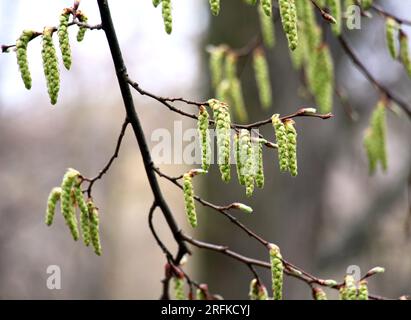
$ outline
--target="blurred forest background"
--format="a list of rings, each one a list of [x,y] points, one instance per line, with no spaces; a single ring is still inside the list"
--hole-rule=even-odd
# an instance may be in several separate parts
[[[58,103],[54,108],[48,103],[41,63],[39,38],[29,45],[29,59],[33,77],[33,88],[29,92],[24,89],[13,53],[0,55],[0,275],[0,298],[146,299],[160,297],[164,259],[147,226],[147,215],[152,199],[134,137],[128,132],[118,160],[108,174],[94,186],[94,196],[101,212],[103,256],[99,258],[79,243],[74,244],[60,216],[51,228],[45,226],[43,220],[47,196],[51,188],[59,184],[66,168],[72,166],[88,177],[97,174],[112,154],[124,116],[123,107],[104,34],[97,31],[88,31],[83,44],[74,43],[75,31],[72,27],[73,66],[70,72],[61,70],[62,87]],[[410,142],[411,127],[406,115],[388,112],[388,137],[389,171],[369,177],[366,157],[362,147],[363,133],[378,97],[376,92],[346,57],[328,31],[327,36],[334,54],[337,86],[347,93],[348,99],[357,116],[356,122],[350,119],[336,98],[333,120],[298,119],[299,145],[299,176],[295,178],[279,173],[276,152],[265,150],[266,187],[248,200],[234,179],[228,186],[221,182],[217,167],[213,167],[210,174],[196,181],[196,190],[204,198],[223,205],[237,200],[252,205],[255,215],[238,214],[240,219],[267,239],[279,245],[285,258],[319,277],[342,279],[349,265],[358,265],[363,273],[377,264],[386,267],[386,273],[370,281],[371,292],[392,298],[411,293],[411,235],[409,193],[411,154]],[[165,96],[182,96],[203,101],[211,97],[205,45],[226,43],[232,47],[242,47],[259,32],[256,10],[239,0],[223,0],[220,16],[211,18],[207,0],[173,0],[174,28],[171,37],[164,33],[160,9],[154,9],[151,1],[110,1],[114,20],[131,77],[147,90]],[[266,52],[270,63],[274,100],[273,108],[267,112],[261,112],[250,60],[245,60],[241,78],[251,121],[266,118],[275,112],[285,114],[295,111],[302,105],[312,107],[313,103],[301,97],[300,75],[292,69],[285,38],[277,20],[277,46]],[[349,41],[371,72],[407,102],[411,104],[410,80],[399,63],[392,61],[385,45],[383,20],[376,13],[373,19],[362,19],[362,30],[345,31]],[[246,299],[251,275],[246,268],[223,256],[194,248],[186,266],[195,280],[208,283],[210,290],[227,298]],[[12,44],[24,29],[40,30],[46,25],[56,25],[62,8],[72,5],[72,1],[16,1],[0,1],[0,44]],[[231,246],[233,250],[262,259],[267,259],[267,252],[257,243],[243,234],[221,216],[199,206],[199,227],[195,234],[198,239]],[[173,128],[173,120],[181,120],[157,103],[136,94],[135,100],[148,140],[156,128]],[[162,187],[173,211],[185,231],[192,232],[185,219],[181,192],[163,180]],[[306,284],[286,277],[285,299],[310,299],[310,291]],[[411,0],[377,1],[391,12],[403,17],[411,16]],[[60,265],[62,272],[62,290],[50,290],[46,288],[47,265]],[[91,24],[100,23],[96,1],[82,1],[81,8],[88,16]],[[172,239],[159,213],[155,223],[166,242],[174,246]],[[186,171],[188,167],[180,165],[163,165],[162,169],[174,176]],[[195,121],[184,119],[184,128],[196,127]],[[266,137],[273,137],[272,127],[268,126],[262,131]],[[269,285],[269,272],[264,270],[261,274]]]

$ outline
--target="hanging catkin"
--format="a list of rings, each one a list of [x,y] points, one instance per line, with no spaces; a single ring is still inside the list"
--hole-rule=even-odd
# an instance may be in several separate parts
[[[314,287],[316,288],[313,288],[313,293],[315,301],[316,300],[328,300],[325,291],[318,287]]]
[[[281,120],[279,116],[279,114],[274,114],[272,117],[272,123],[275,130],[275,133],[278,146],[278,153],[280,169],[282,171],[288,171],[289,165],[288,160],[289,162],[288,149],[287,132],[284,124]]]
[[[228,105],[222,102],[215,99],[210,99],[208,102],[213,111],[213,115],[216,126],[217,143],[218,155],[218,162],[222,179],[224,182],[229,182],[231,177],[230,174],[230,151],[231,143],[230,139],[231,129],[231,123],[230,114],[228,109]]]
[[[333,98],[334,88],[334,70],[332,58],[328,47],[325,43],[316,50],[315,63],[313,73],[314,71],[312,82],[312,91],[314,95],[320,111],[322,113],[327,113],[332,111]]]
[[[359,282],[358,293],[357,300],[368,300],[368,287],[367,282],[366,280],[362,280]]]
[[[409,44],[407,35],[401,30],[400,31],[400,36],[399,34],[400,40],[400,55],[401,61],[405,68],[409,77],[411,77],[411,62],[409,48]]]
[[[250,286],[249,295],[250,300],[266,300],[268,299],[268,295],[266,287],[262,284],[256,279],[254,279],[250,282]]]
[[[77,35],[77,40],[78,42],[82,42],[84,39],[87,29],[88,28],[84,26],[80,26]],[[80,22],[85,24],[88,22],[88,18],[84,13],[79,10],[76,12],[76,16]]]
[[[209,0],[210,6],[211,11],[214,16],[217,16],[219,14],[220,8],[220,0]]]
[[[198,121],[198,130],[201,148],[202,168],[204,171],[208,171],[210,165],[211,157],[210,133],[209,130],[209,114],[204,106],[200,106],[199,110]]]
[[[31,89],[32,84],[32,80],[30,72],[29,67],[27,56],[27,49],[29,41],[33,38],[33,31],[29,30],[24,30],[19,38],[16,43],[16,53],[17,61],[20,71],[22,79],[26,89]]]
[[[224,56],[226,51],[226,47],[224,46],[212,46],[208,48],[208,51],[210,55],[209,61],[209,65],[211,76],[212,85],[214,89],[220,84],[223,78],[223,68]]]
[[[332,24],[332,30],[335,35],[339,35],[341,34],[342,24],[342,15],[341,0],[327,0],[327,3],[330,10],[330,13],[335,20],[335,23]]]
[[[251,143],[251,138],[249,130],[241,129],[239,137],[240,157],[240,162],[245,163],[243,168],[244,172],[244,179],[246,190],[246,194],[249,198],[253,194],[254,188],[254,174],[255,170],[254,163],[253,149]]]
[[[365,134],[364,141],[364,146],[366,150],[368,158],[369,164],[369,171],[372,175],[376,170],[378,162],[380,162],[383,169],[386,172],[388,165],[386,149],[386,123],[385,100],[380,100],[375,108],[371,117],[370,124]]]
[[[279,6],[282,24],[285,33],[287,37],[290,50],[292,51],[296,49],[298,44],[297,18],[297,13],[295,4],[294,0],[279,0]]]
[[[291,119],[287,119],[285,122],[285,126],[287,135],[288,157],[288,167],[290,172],[292,176],[297,176],[298,172],[297,159],[297,133],[295,128],[294,127],[294,121]]]
[[[271,244],[268,245],[270,258],[271,268],[272,282],[273,300],[282,300],[283,275],[283,270],[284,268],[281,255],[280,250],[277,245]]]
[[[64,175],[63,180],[61,186],[61,211],[64,218],[69,228],[71,233],[74,240],[77,241],[79,237],[78,225],[77,220],[75,213],[74,202],[74,198],[72,192],[74,183],[79,175],[79,171],[69,168]]]
[[[51,191],[48,198],[47,205],[45,220],[46,225],[51,226],[55,215],[55,211],[57,203],[60,199],[61,195],[61,189],[60,187],[56,187],[51,190]]]
[[[162,0],[162,13],[165,29],[166,33],[171,34],[172,30],[172,7],[171,0]]]
[[[264,12],[266,16],[271,17],[272,13],[272,0],[261,0],[261,4],[263,11]]]
[[[258,6],[258,10],[260,25],[261,33],[264,45],[268,48],[273,48],[275,44],[275,26],[272,17],[266,15],[261,5]]]
[[[254,146],[254,153],[256,166],[255,177],[256,186],[259,188],[263,188],[264,186],[264,175],[263,154],[263,143],[265,143],[265,140],[257,139],[257,141],[253,142]]]
[[[100,224],[99,217],[98,209],[95,206],[91,199],[89,199],[87,203],[89,219],[90,236],[91,242],[93,246],[95,254],[99,255],[99,257],[102,253],[102,249],[100,240],[99,225]]]
[[[71,67],[72,61],[70,44],[69,39],[68,27],[70,15],[71,15],[71,10],[69,9],[64,9],[61,15],[60,16],[60,21],[58,29],[58,34],[60,50],[62,54],[62,58],[64,66],[68,71]]]
[[[90,243],[90,231],[89,210],[85,200],[84,199],[83,194],[81,190],[80,185],[76,185],[75,187],[74,185],[74,193],[76,202],[80,210],[80,227],[84,243],[87,247]]]
[[[187,218],[188,221],[193,228],[197,227],[197,218],[195,205],[194,194],[193,186],[192,181],[192,176],[191,172],[190,172],[183,174],[183,188],[184,196],[185,210]]]
[[[234,143],[236,167],[238,180],[241,185],[245,185],[244,168],[244,163],[240,160],[244,160],[240,157],[240,151],[241,151],[240,147],[239,138],[239,133],[236,133],[234,136]]]
[[[263,50],[259,49],[255,49],[253,55],[253,63],[254,71],[256,79],[259,96],[261,104],[264,109],[268,109],[272,103],[272,95],[270,78],[269,71],[269,67]]]
[[[390,18],[386,18],[386,38],[387,46],[391,56],[395,59],[397,59],[398,55],[397,38],[399,27],[399,25],[394,19]]]
[[[43,32],[42,43],[42,53],[43,67],[46,80],[47,84],[48,92],[50,99],[52,105],[56,104],[60,87],[60,76],[58,66],[58,60],[52,37],[53,32],[53,28],[45,28]]]
[[[241,84],[241,83],[237,76],[237,55],[231,52],[226,55],[225,66],[225,75],[229,85],[229,94],[230,96],[228,100],[223,101],[227,103],[232,103],[231,107],[233,107],[234,111],[240,122],[245,122],[248,118],[245,106]]]

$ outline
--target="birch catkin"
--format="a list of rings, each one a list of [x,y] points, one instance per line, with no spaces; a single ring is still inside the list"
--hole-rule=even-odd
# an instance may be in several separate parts
[[[224,57],[226,50],[227,49],[223,46],[219,46],[215,47],[212,47],[208,48],[209,54],[210,52],[209,65],[211,76],[212,84],[213,88],[217,88],[218,84],[219,85],[223,78],[223,67]]]
[[[32,84],[32,80],[30,72],[29,67],[27,56],[27,49],[29,41],[33,38],[33,31],[29,30],[24,30],[19,38],[16,43],[16,53],[17,61],[21,75],[22,79],[26,89],[31,89]]]
[[[287,136],[287,132],[284,124],[281,120],[279,116],[279,114],[274,114],[272,117],[272,123],[275,130],[275,133],[278,146],[278,153],[280,169],[282,171],[288,171],[289,166],[288,145]]]
[[[69,19],[71,12],[69,9],[64,9],[61,15],[60,16],[60,23],[58,29],[58,34],[60,50],[62,54],[63,64],[68,71],[71,67],[72,61],[71,52],[68,29]]]
[[[85,26],[80,26],[77,35],[77,40],[78,42],[82,42],[84,39],[87,29]],[[79,10],[78,10],[76,14],[77,17],[79,21],[83,23],[87,23],[88,22],[88,18],[84,13]]]
[[[162,0],[162,13],[165,29],[165,31],[169,34],[171,34],[172,30],[172,7],[171,0]]]
[[[198,130],[200,141],[201,148],[202,166],[202,170],[208,171],[210,165],[211,157],[210,133],[209,130],[209,114],[204,106],[200,106],[199,110],[198,121]]]
[[[283,270],[284,268],[281,255],[280,250],[277,246],[273,244],[268,244],[270,258],[271,268],[272,282],[273,300],[282,300],[283,275]]]
[[[100,243],[99,224],[100,224],[99,217],[98,209],[97,209],[92,201],[93,200],[88,200],[87,204],[88,210],[89,219],[90,235],[91,242],[93,246],[95,254],[101,256],[102,252],[101,241]]]
[[[47,205],[45,220],[46,225],[51,226],[55,215],[55,211],[57,203],[60,199],[61,195],[61,191],[62,191],[60,187],[56,187],[51,190],[51,191],[48,198]]]
[[[90,243],[90,231],[89,210],[85,200],[84,199],[83,194],[81,190],[80,185],[78,185],[74,187],[74,193],[76,201],[77,204],[80,210],[80,227],[84,243],[87,247]]]
[[[268,109],[272,103],[272,98],[271,83],[269,73],[269,69],[264,52],[260,49],[255,49],[253,56],[253,63],[254,71],[256,79],[259,96],[261,104],[264,109]]]
[[[286,133],[287,135],[288,157],[288,167],[290,172],[292,176],[297,176],[298,172],[297,159],[297,133],[294,127],[294,121],[291,119],[287,119],[285,122]]]
[[[298,44],[297,18],[297,13],[295,4],[294,0],[279,0],[279,6],[282,24],[285,33],[287,37],[290,50],[292,51],[296,49]]]
[[[271,17],[272,13],[272,0],[261,0],[261,4],[263,11],[267,16]]]
[[[58,66],[58,60],[52,37],[53,28],[45,28],[43,32],[42,43],[42,55],[44,74],[46,79],[49,97],[52,105],[56,104],[60,87],[60,76]]]
[[[63,178],[61,186],[61,211],[64,218],[69,228],[71,233],[74,240],[77,241],[79,237],[78,225],[76,216],[75,215],[75,211],[73,199],[72,192],[73,185],[79,175],[78,171],[70,168],[66,172]]]
[[[400,33],[400,55],[401,61],[405,68],[409,77],[411,77],[411,61],[409,49],[409,44],[407,35],[401,30]]]
[[[334,70],[332,58],[331,54],[327,45],[323,44],[316,52],[315,63],[313,73],[314,71],[312,82],[312,90],[321,113],[327,113],[332,111],[333,98],[334,88]]]
[[[220,0],[209,0],[210,6],[211,11],[214,16],[217,16],[219,14],[220,8]]]
[[[327,3],[329,7],[330,11],[330,13],[335,20],[335,23],[332,24],[332,30],[335,35],[339,35],[341,34],[342,20],[342,15],[341,0],[327,0]]]
[[[392,58],[397,59],[398,55],[397,38],[399,27],[398,23],[393,19],[391,18],[386,18],[386,39],[387,45],[389,52],[392,57]]]
[[[190,172],[189,173],[185,173],[183,176],[183,188],[184,196],[185,210],[187,218],[188,221],[193,228],[197,227],[197,218],[195,204],[193,187],[192,180],[192,176]]]
[[[235,157],[237,174],[238,180],[241,185],[245,185],[244,168],[244,163],[241,161],[243,160],[241,156],[240,155],[241,152],[239,140],[239,133],[236,133],[234,136],[234,141]]]
[[[242,129],[239,136],[240,158],[240,162],[245,163],[243,168],[244,172],[244,179],[246,190],[246,194],[249,198],[253,194],[254,188],[254,170],[255,172],[254,164],[253,147],[252,149],[250,132],[246,129]]]
[[[263,154],[263,143],[265,142],[259,139],[254,143],[254,155],[256,159],[256,166],[255,179],[256,185],[259,189],[264,187],[264,175]]]
[[[358,295],[357,300],[368,300],[368,288],[367,281],[365,280],[361,280],[359,284],[358,291]]]
[[[258,11],[260,24],[261,33],[264,45],[269,48],[273,48],[275,44],[275,26],[272,17],[268,16],[265,14],[261,3],[258,7]]]
[[[229,182],[231,177],[230,174],[230,151],[231,143],[230,139],[231,129],[231,123],[230,114],[228,109],[228,105],[222,102],[215,99],[210,99],[208,102],[213,111],[213,115],[216,125],[217,144],[218,152],[218,162],[222,179],[225,182]]]
[[[185,300],[186,298],[186,296],[184,290],[184,277],[182,276],[174,276],[173,279],[173,283],[174,295],[176,300]]]

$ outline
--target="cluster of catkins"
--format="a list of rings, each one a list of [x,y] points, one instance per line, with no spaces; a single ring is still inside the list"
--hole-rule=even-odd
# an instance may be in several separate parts
[[[49,97],[52,105],[57,103],[60,86],[60,76],[58,64],[58,59],[55,47],[53,41],[53,35],[56,29],[52,27],[45,27],[42,33],[38,33],[28,30],[23,31],[16,43],[16,51],[17,61],[24,84],[27,89],[31,88],[32,83],[27,56],[28,43],[34,38],[40,35],[42,36],[42,51],[41,51],[44,73],[46,80]],[[68,71],[72,63],[71,51],[68,30],[70,17],[74,12],[72,8],[66,8],[61,13],[57,30],[60,49],[64,66]],[[78,21],[83,23],[87,22],[87,17],[78,9],[75,13],[75,17]],[[83,40],[87,28],[80,25],[77,37],[78,42]]]
[[[292,119],[285,119],[283,122],[280,118],[279,114],[274,114],[272,117],[272,124],[275,130],[276,139],[278,147],[278,153],[280,169],[282,171],[289,171],[292,176],[297,176],[298,172],[297,161],[297,133]]]
[[[58,201],[60,201],[61,212],[73,238],[76,242],[78,240],[80,235],[78,226],[78,222],[76,212],[76,207],[78,207],[80,211],[80,228],[84,244],[89,247],[90,241],[97,256],[102,254],[99,231],[99,217],[98,210],[90,197],[87,201],[83,198],[83,193],[80,186],[82,179],[80,173],[76,170],[69,168],[64,175],[61,186],[52,189],[48,198],[45,220],[46,225],[51,226],[53,222]]]
[[[237,74],[237,62],[239,58],[235,51],[231,50],[224,44],[219,46],[213,46],[209,47],[210,58],[209,62],[212,86],[215,90],[217,99],[226,103],[231,106],[235,116],[240,122],[244,122],[248,120],[248,116],[244,101],[241,83]],[[268,109],[272,103],[272,95],[269,68],[263,48],[256,48],[253,53],[253,66],[261,105],[264,109]]]
[[[386,103],[383,98],[377,104],[372,114],[369,126],[366,130],[364,138],[364,146],[366,150],[367,155],[369,164],[369,171],[371,175],[376,171],[377,165],[380,162],[383,170],[386,171],[388,166],[386,147]]]
[[[395,20],[389,17],[386,20],[386,40],[388,49],[393,59],[399,59],[403,65],[409,77],[411,77],[411,60],[409,50],[409,44],[408,37],[405,32],[401,29],[401,25]]]

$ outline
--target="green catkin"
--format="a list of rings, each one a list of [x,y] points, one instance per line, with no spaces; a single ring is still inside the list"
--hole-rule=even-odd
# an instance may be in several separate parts
[[[245,106],[241,84],[241,83],[237,76],[237,56],[233,53],[228,53],[225,60],[225,75],[229,85],[228,91],[229,97],[222,101],[231,102],[232,106],[240,122],[244,122],[247,121],[248,117]]]
[[[214,99],[210,99],[208,102],[213,111],[213,115],[216,125],[217,144],[218,152],[218,162],[221,175],[223,182],[229,182],[231,177],[230,172],[230,152],[231,142],[230,138],[231,130],[231,123],[230,114],[228,109],[228,105],[218,100]]]
[[[256,279],[253,279],[250,284],[249,296],[250,300],[266,300],[268,299],[268,295],[266,287],[262,284]]]
[[[218,86],[221,82],[223,78],[223,65],[226,48],[223,46],[219,46],[215,47],[210,47],[208,50],[210,54],[209,62],[209,66],[211,75],[211,79],[213,88],[217,88]]]
[[[187,218],[188,221],[193,228],[197,227],[197,218],[194,197],[194,193],[192,181],[192,175],[189,171],[189,173],[185,173],[183,176],[183,188],[184,196],[185,210]]]
[[[357,301],[358,300],[368,300],[368,288],[367,281],[365,280],[361,280],[359,284],[358,291]]]
[[[269,68],[264,52],[260,49],[255,49],[253,56],[253,64],[259,95],[260,101],[263,108],[267,109],[271,106],[272,102],[272,97],[271,84],[269,72]]]
[[[24,30],[19,38],[16,43],[16,53],[17,61],[21,75],[22,79],[26,89],[31,89],[32,84],[32,80],[30,72],[29,67],[27,56],[27,49],[29,41],[33,38],[33,31],[29,30]]]
[[[254,155],[256,159],[255,183],[258,188],[263,188],[264,186],[264,175],[263,154],[263,144],[265,142],[260,140],[260,139],[256,142],[254,142]]]
[[[244,167],[244,163],[241,161],[240,152],[241,151],[240,146],[239,139],[239,135],[237,132],[234,136],[234,141],[235,157],[237,173],[238,180],[241,185],[245,185]]]
[[[288,167],[290,172],[292,176],[297,176],[298,172],[297,159],[297,133],[295,128],[294,127],[294,121],[290,119],[289,119],[285,121],[285,125],[287,137],[288,153]]]
[[[80,185],[78,185],[74,187],[74,193],[76,202],[80,210],[80,227],[83,239],[85,246],[89,246],[90,242],[90,231],[89,210],[85,200],[84,199],[83,194],[81,190]]]
[[[297,18],[297,13],[295,4],[294,0],[279,0],[279,6],[282,24],[285,33],[287,37],[290,50],[292,51],[296,49],[298,44]]]
[[[69,9],[65,9],[60,16],[60,23],[58,28],[58,32],[59,44],[62,55],[63,63],[66,69],[69,70],[71,67],[72,61],[71,52],[68,29],[69,20],[71,12]]]
[[[176,276],[174,276],[173,279],[173,283],[174,295],[176,300],[185,300],[186,298],[186,296],[184,290],[184,277]]]
[[[224,102],[228,104],[231,104],[232,100],[231,91],[231,82],[227,79],[223,79],[217,87],[216,90],[216,98],[219,100]]]
[[[57,203],[60,199],[61,195],[61,189],[60,187],[56,187],[51,190],[51,191],[48,198],[47,205],[45,220],[46,225],[51,226],[53,222],[56,207]]]
[[[75,213],[74,205],[73,201],[72,192],[73,185],[79,175],[79,171],[69,168],[65,174],[61,186],[61,211],[64,218],[69,228],[73,238],[76,242],[79,238],[79,233],[77,219]]]
[[[343,300],[356,300],[357,298],[357,289],[355,285],[355,281],[353,277],[354,276],[348,275],[345,276],[344,286],[340,288],[340,299]]]
[[[271,17],[272,13],[272,0],[261,0],[261,4],[263,11],[264,12],[266,16]]]
[[[100,224],[98,210],[95,206],[92,200],[88,200],[87,205],[88,209],[89,223],[90,233],[90,237],[93,248],[96,255],[101,256],[102,254],[102,249],[100,240],[99,227],[99,222]]]
[[[400,55],[401,61],[405,68],[409,77],[411,77],[411,62],[409,48],[408,38],[406,34],[402,31],[400,31],[399,42],[400,40]]]
[[[219,14],[220,8],[220,0],[209,0],[210,6],[211,11],[214,16],[217,16]]]
[[[253,149],[251,143],[251,139],[250,132],[245,129],[240,130],[239,138],[240,158],[240,162],[244,163],[243,169],[244,173],[244,179],[246,190],[246,196],[250,197],[253,193],[254,189],[254,181],[255,171],[254,160]]]
[[[233,208],[236,208],[246,213],[250,214],[254,211],[253,210],[251,207],[241,203],[234,203],[230,206]]]
[[[327,0],[328,5],[330,10],[330,13],[335,20],[335,23],[332,24],[332,30],[335,35],[339,35],[341,34],[342,24],[342,15],[341,0]]]
[[[82,42],[84,39],[87,29],[86,27],[82,26],[80,26],[77,35],[77,40],[78,42]],[[76,15],[78,19],[81,23],[87,23],[88,21],[88,17],[82,12],[78,10],[76,14]]]
[[[312,85],[312,91],[315,97],[318,106],[321,113],[327,113],[332,111],[333,100],[334,84],[334,70],[332,58],[329,49],[327,45],[323,44],[320,48],[317,49],[316,54],[314,70]]]
[[[268,48],[273,48],[275,44],[276,39],[275,36],[275,26],[272,18],[271,17],[266,15],[263,9],[261,4],[259,7],[258,5],[258,10],[260,25],[261,33],[264,45]]]
[[[165,29],[165,30],[167,34],[171,34],[172,30],[172,9],[171,0],[162,0],[162,13]]]
[[[304,16],[305,15],[304,10],[305,8],[303,2],[305,1],[297,1],[295,2],[297,13],[297,24],[299,37],[300,41],[297,47],[294,51],[290,51],[290,55],[293,66],[295,69],[300,70],[302,67],[304,62],[305,48],[307,40],[306,41],[306,36]]]
[[[51,104],[54,105],[56,104],[60,87],[60,76],[58,66],[58,60],[52,37],[53,28],[45,28],[43,33],[42,44],[42,53],[43,67],[46,80],[47,84],[48,92],[50,99]]]
[[[316,300],[328,300],[328,299],[325,292],[321,288],[315,287],[317,288],[313,288],[313,293],[315,301]]]
[[[161,0],[153,0],[152,2],[154,7],[157,7],[161,2]]]
[[[399,25],[395,20],[391,18],[387,18],[386,21],[386,40],[388,49],[392,58],[397,59],[398,55],[397,42],[396,44],[397,34],[399,29]]]
[[[199,110],[198,121],[198,130],[201,148],[202,168],[204,171],[208,171],[210,165],[211,157],[210,133],[209,130],[209,114],[204,106],[200,106]]]
[[[272,117],[272,123],[275,130],[275,133],[278,146],[278,153],[280,169],[282,172],[288,171],[289,165],[288,160],[289,162],[288,149],[287,132],[284,124],[281,120],[279,116],[279,114],[274,114]]]
[[[282,300],[283,275],[283,270],[284,268],[281,255],[280,250],[277,246],[273,244],[269,244],[269,251],[271,267],[272,281],[273,300]]]
[[[379,161],[384,171],[386,171],[388,167],[388,162],[386,150],[386,121],[385,102],[382,100],[378,102],[378,103],[371,117],[369,128],[366,131],[364,139],[364,146],[366,150],[369,163],[369,171],[372,175],[376,170],[377,165]]]

